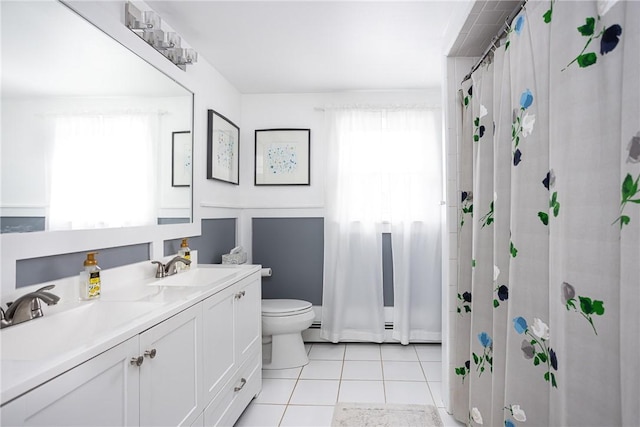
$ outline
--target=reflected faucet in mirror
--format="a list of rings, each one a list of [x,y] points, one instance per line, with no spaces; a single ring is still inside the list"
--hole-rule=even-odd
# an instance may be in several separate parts
[[[56,285],[48,285],[37,290],[26,294],[18,298],[16,301],[8,303],[8,307],[6,311],[0,307],[0,328],[3,328],[44,316],[40,301],[44,302],[48,305],[56,305],[61,297],[46,291],[53,289]]]

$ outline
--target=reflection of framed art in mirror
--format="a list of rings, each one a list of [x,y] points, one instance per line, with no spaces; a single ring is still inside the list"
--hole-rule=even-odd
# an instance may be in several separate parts
[[[180,131],[176,132],[172,132],[172,187],[188,187],[191,185],[192,173],[192,154],[191,131]]]

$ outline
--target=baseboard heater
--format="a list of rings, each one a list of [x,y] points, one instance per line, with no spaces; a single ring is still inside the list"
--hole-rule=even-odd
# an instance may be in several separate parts
[[[308,328],[311,329],[321,329],[321,322],[319,321],[314,321],[310,327]],[[393,323],[391,322],[386,322],[385,325],[385,330],[393,330]]]

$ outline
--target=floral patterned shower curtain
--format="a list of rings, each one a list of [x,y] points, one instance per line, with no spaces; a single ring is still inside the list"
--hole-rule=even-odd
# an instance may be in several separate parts
[[[637,426],[640,419],[640,188],[640,1],[528,1],[488,65],[482,65],[460,88],[463,117],[459,148],[458,187],[460,191],[457,320],[454,329],[455,365],[451,367],[453,416],[470,425],[515,426]]]

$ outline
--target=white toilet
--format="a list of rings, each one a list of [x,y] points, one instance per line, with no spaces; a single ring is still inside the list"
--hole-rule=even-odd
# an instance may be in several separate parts
[[[263,365],[263,369],[284,369],[304,366],[309,362],[302,338],[302,331],[308,328],[312,323],[315,316],[311,303],[303,300],[281,299],[262,299],[262,306]],[[269,353],[269,342],[271,347],[270,356],[264,353]]]

